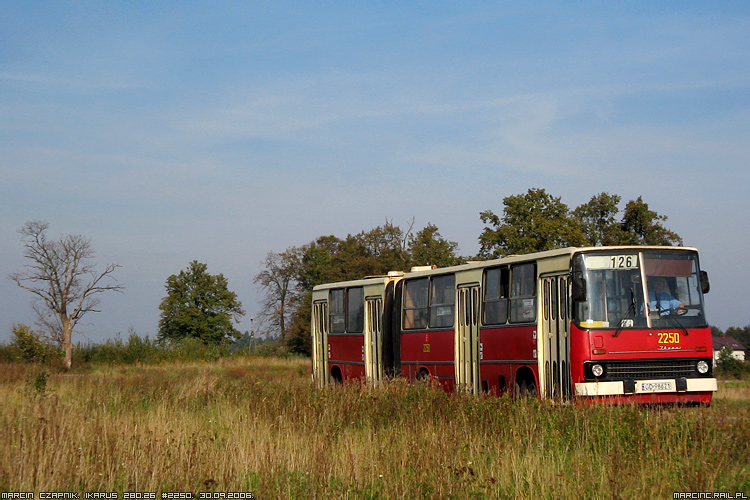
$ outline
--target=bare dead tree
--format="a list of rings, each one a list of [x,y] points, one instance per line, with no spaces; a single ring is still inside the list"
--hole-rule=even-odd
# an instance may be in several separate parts
[[[32,308],[36,316],[36,326],[40,329],[38,333],[44,340],[61,348],[63,347],[62,326],[59,316],[51,312],[43,301],[37,300],[32,304]]]
[[[64,368],[69,369],[72,363],[72,334],[76,326],[87,312],[96,312],[100,303],[99,294],[106,291],[122,292],[125,286],[106,282],[114,279],[113,272],[121,266],[114,264],[107,264],[102,272],[98,272],[93,261],[95,252],[91,245],[90,240],[80,235],[62,235],[59,240],[48,240],[46,233],[49,223],[41,221],[27,222],[20,231],[24,246],[24,257],[28,260],[23,271],[8,275],[10,279],[20,287],[36,295],[38,299],[35,310],[40,318],[40,323],[50,329],[50,337],[59,339],[64,352]]]
[[[289,320],[299,303],[300,297],[296,292],[295,285],[300,268],[303,249],[296,247],[292,247],[281,253],[270,251],[261,264],[263,268],[255,277],[254,281],[265,294],[265,298],[262,303],[262,309],[259,314],[260,328],[268,334],[279,333],[282,340],[286,340]]]

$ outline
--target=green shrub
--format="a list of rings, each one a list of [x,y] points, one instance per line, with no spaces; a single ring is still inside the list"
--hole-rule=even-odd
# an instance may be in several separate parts
[[[241,342],[235,343],[206,344],[199,338],[186,338],[178,340],[152,340],[147,336],[141,337],[132,328],[127,341],[123,342],[119,335],[100,344],[77,344],[74,350],[74,363],[79,364],[97,363],[112,364],[132,364],[136,363],[153,364],[182,361],[205,361],[212,362],[224,358],[238,357],[250,355],[260,357],[287,357],[294,356],[281,340],[262,340],[256,346]],[[0,359],[11,361],[21,359],[18,349],[0,345]]]
[[[52,346],[41,340],[36,332],[32,331],[29,326],[23,324],[13,325],[12,333],[13,337],[12,344],[20,355],[22,359],[35,362],[44,362],[55,356],[57,350]]]
[[[44,368],[36,374],[29,374],[26,380],[26,394],[33,396],[46,396],[50,391],[47,385],[50,374],[46,368]]]
[[[260,344],[248,350],[249,355],[261,357],[288,357],[290,354],[289,350],[280,339],[275,341],[268,341]]]
[[[74,357],[83,362],[90,363],[124,364],[143,363],[155,363],[166,359],[167,347],[150,340],[149,336],[141,337],[131,328],[127,342],[123,342],[119,336],[113,339],[109,339],[100,344],[78,344],[74,352]]]
[[[741,378],[744,371],[743,363],[739,360],[733,357],[733,352],[734,352],[731,346],[724,346],[719,353],[716,365],[717,370],[721,375],[733,377],[739,379]]]
[[[154,362],[161,358],[163,349],[154,342],[151,341],[148,336],[141,338],[135,331],[131,329],[128,341],[124,346],[123,362],[128,363],[132,363],[139,362],[143,363]]]
[[[21,353],[15,345],[7,343],[0,343],[0,361],[10,363],[18,361],[22,359]]]

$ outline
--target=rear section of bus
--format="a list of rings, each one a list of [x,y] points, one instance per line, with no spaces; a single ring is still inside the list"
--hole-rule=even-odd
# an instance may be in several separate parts
[[[313,290],[313,300],[311,321],[313,377],[318,388],[328,384],[360,379],[376,386],[383,378],[394,361],[391,336],[391,313],[395,283],[404,275],[399,272],[392,272],[385,276],[372,277],[359,280],[318,285]]]

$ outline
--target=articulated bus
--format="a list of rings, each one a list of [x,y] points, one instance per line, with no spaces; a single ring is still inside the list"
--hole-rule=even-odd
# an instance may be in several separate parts
[[[475,394],[524,395],[552,399],[613,403],[710,403],[718,382],[713,377],[711,333],[706,320],[703,296],[710,289],[706,272],[700,270],[697,249],[685,247],[623,246],[568,248],[442,268],[415,268],[410,273],[392,272],[387,276],[315,286],[312,315],[313,375],[318,386],[359,378],[376,385],[386,377],[403,377],[412,382],[427,380],[449,391],[462,390]]]

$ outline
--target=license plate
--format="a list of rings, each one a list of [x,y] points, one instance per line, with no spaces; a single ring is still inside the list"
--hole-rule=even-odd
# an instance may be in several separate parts
[[[674,392],[674,382],[670,380],[671,381],[656,381],[638,382],[636,386],[636,392],[639,393],[667,392]]]

